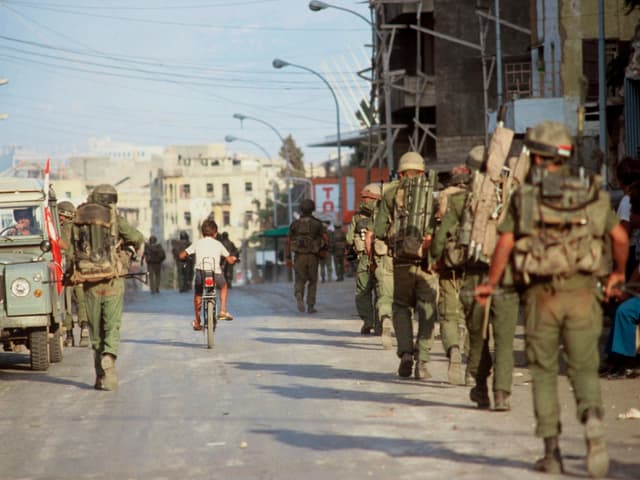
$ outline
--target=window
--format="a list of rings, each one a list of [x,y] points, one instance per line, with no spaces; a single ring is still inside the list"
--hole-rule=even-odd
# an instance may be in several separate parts
[[[226,211],[222,213],[222,216],[223,226],[226,226],[225,227],[230,225],[230,212]]]
[[[206,183],[206,192],[207,196],[213,196],[214,192],[214,188],[213,183]]]
[[[247,224],[253,222],[253,212],[251,211],[245,211],[244,216],[244,223]]]
[[[252,192],[253,190],[252,182],[245,182],[245,192]]]
[[[520,61],[516,62],[506,62],[504,74],[506,99],[508,100],[520,98],[527,98],[531,96],[531,66],[530,61]]]
[[[223,201],[229,201],[230,197],[230,190],[229,185],[228,183],[224,183],[223,185],[222,183],[222,197]]]
[[[185,223],[187,226],[191,226],[191,212],[184,212],[184,219]]]
[[[180,187],[180,198],[189,199],[190,197],[190,185],[188,184],[182,184]]]

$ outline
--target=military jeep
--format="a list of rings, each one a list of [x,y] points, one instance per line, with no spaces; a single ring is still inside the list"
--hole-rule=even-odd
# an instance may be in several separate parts
[[[0,338],[5,352],[19,352],[26,348],[30,353],[30,363],[33,370],[47,370],[51,362],[61,362],[63,354],[62,326],[64,318],[64,292],[58,292],[57,279],[61,278],[63,266],[54,261],[52,246],[45,227],[45,204],[46,198],[42,182],[30,178],[0,177]],[[55,194],[50,188],[49,204],[57,233],[59,229]]]

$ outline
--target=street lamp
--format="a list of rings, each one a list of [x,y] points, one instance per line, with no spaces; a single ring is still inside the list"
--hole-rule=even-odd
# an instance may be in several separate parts
[[[231,135],[226,135],[224,138],[226,143],[231,143],[235,141],[239,141],[248,143],[253,145],[260,149],[265,155],[267,159],[273,158],[271,156],[266,149],[259,144],[253,141],[247,139],[241,138]]]
[[[280,69],[288,66],[304,70],[313,74],[322,80],[329,89],[333,97],[335,103],[336,111],[337,141],[337,153],[338,157],[337,162],[338,186],[338,220],[341,224],[343,223],[342,210],[342,202],[343,198],[342,187],[341,145],[340,124],[340,110],[338,101],[334,90],[326,78],[316,71],[307,67],[295,64],[277,58],[272,61],[272,66],[277,69]]]
[[[309,9],[313,11],[319,11],[330,8],[336,9],[350,13],[365,21],[372,29],[374,37],[374,45],[376,38],[382,48],[382,68],[384,101],[385,109],[385,124],[386,150],[388,174],[390,178],[394,167],[393,139],[392,126],[391,103],[390,57],[391,52],[387,49],[382,32],[378,29],[374,23],[356,11],[343,7],[316,0],[309,1]],[[375,59],[372,58],[372,75],[374,75],[375,65]]]
[[[278,136],[284,147],[286,160],[286,182],[287,194],[288,222],[289,226],[293,220],[292,207],[291,190],[290,185],[291,181],[290,168],[290,154],[288,146],[281,134],[274,126],[263,120],[239,113],[234,113],[232,117],[242,121],[249,119],[255,121],[264,125],[271,129]]]

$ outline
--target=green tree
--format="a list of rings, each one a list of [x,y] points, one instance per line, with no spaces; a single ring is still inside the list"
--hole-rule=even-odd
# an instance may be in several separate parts
[[[279,155],[286,160],[288,150],[291,172],[291,176],[305,176],[305,171],[303,159],[304,155],[302,151],[297,145],[295,141],[292,137],[292,135],[288,135],[284,140],[283,144],[279,151]]]

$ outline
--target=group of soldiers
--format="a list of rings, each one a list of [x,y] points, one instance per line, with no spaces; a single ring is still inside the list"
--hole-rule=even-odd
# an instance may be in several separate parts
[[[600,190],[601,180],[569,165],[573,154],[573,140],[564,124],[544,121],[527,132],[520,155],[509,154],[512,137],[498,128],[489,146],[472,148],[465,164],[453,169],[448,187],[437,192],[434,176],[418,153],[408,152],[399,159],[398,179],[384,184],[369,184],[361,191],[359,206],[346,235],[357,254],[355,305],[363,322],[362,335],[380,335],[384,349],[392,348],[394,331],[399,361],[398,376],[425,380],[431,378],[428,366],[436,321],[440,322],[440,334],[449,362],[447,376],[450,384],[470,386],[470,399],[481,409],[509,411],[514,362],[513,343],[519,314],[525,319],[526,352],[533,383],[536,435],[544,440],[544,455],[533,466],[538,471],[561,474],[564,470],[558,439],[561,429],[557,386],[558,356],[562,347],[577,406],[577,417],[585,426],[588,474],[597,478],[607,474],[609,462],[602,423],[603,409],[598,376],[599,359],[598,340],[602,330],[601,300],[620,293],[616,287],[624,283],[628,238],[612,209],[609,194]],[[286,248],[287,261],[295,267],[295,295],[300,312],[305,312],[305,285],[308,312],[315,312],[317,262],[327,238],[320,221],[314,218],[312,200],[302,204],[302,217],[291,225]],[[488,382],[492,373],[493,407]],[[493,338],[494,356],[490,352],[490,334]],[[466,371],[461,359],[466,352]],[[469,333],[466,342],[460,331]]]

